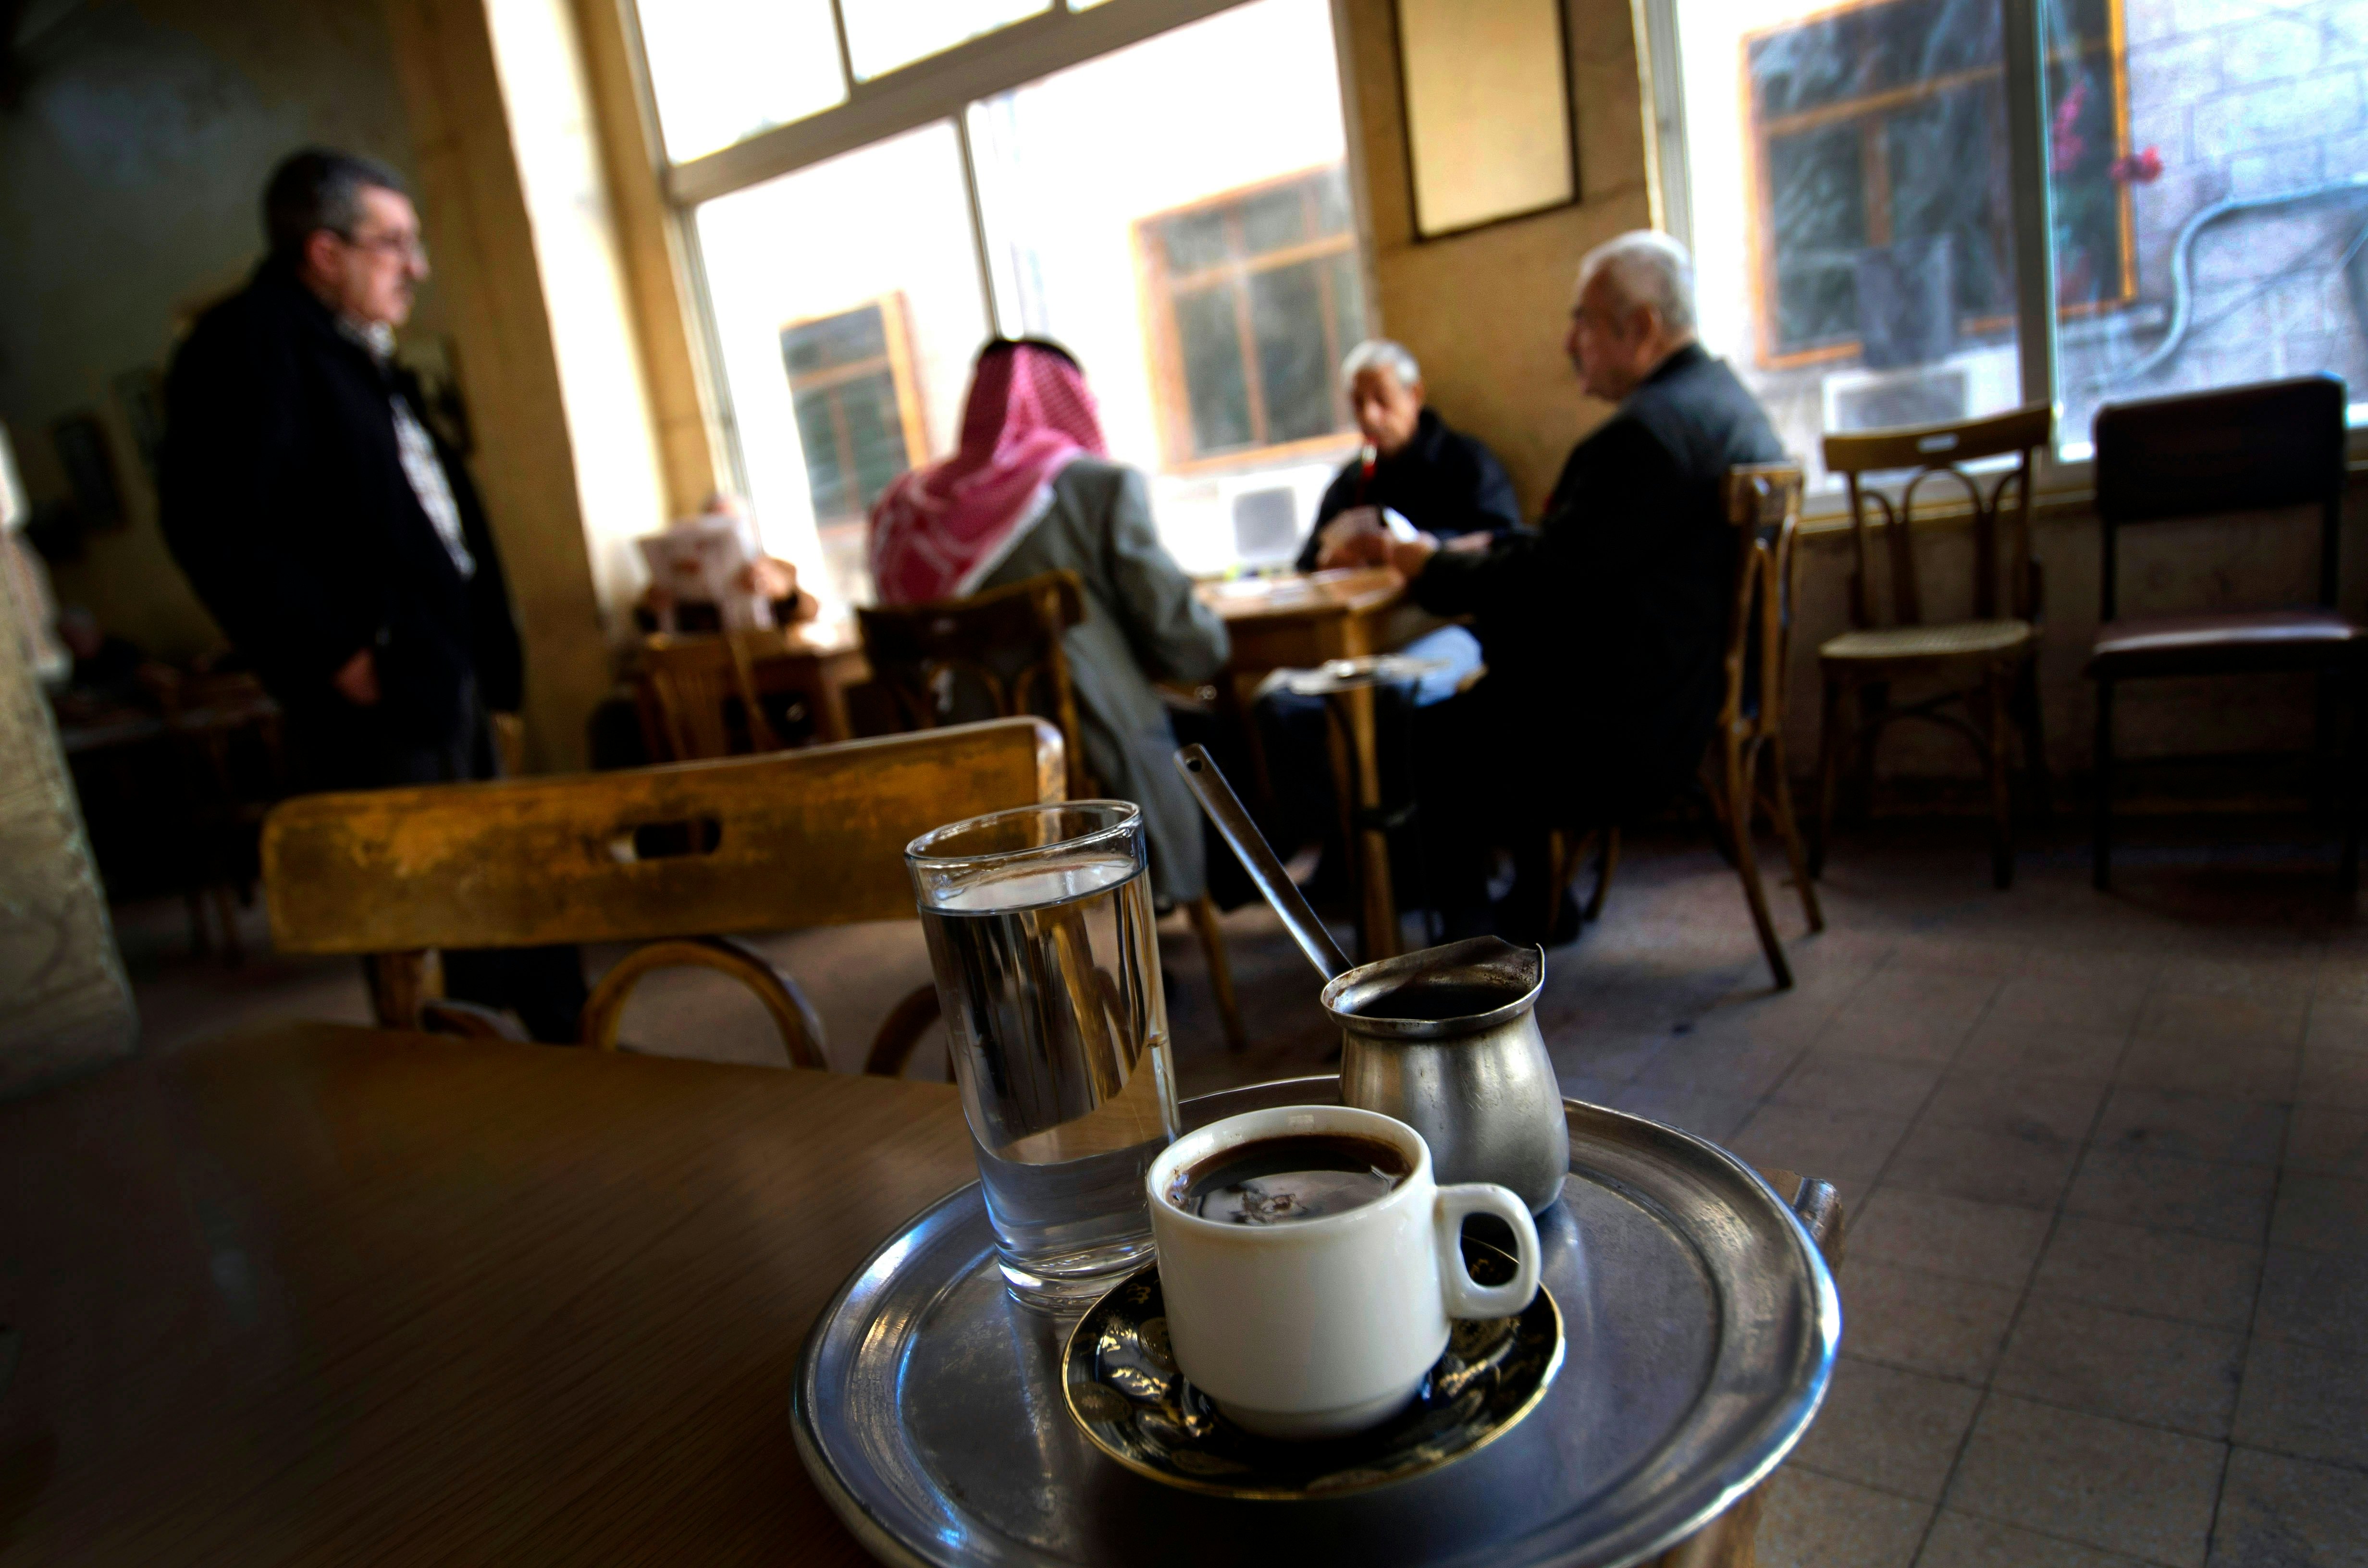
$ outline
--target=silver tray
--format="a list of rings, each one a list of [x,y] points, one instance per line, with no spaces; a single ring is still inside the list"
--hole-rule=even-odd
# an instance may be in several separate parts
[[[1749,1167],[1706,1142],[1637,1117],[1567,1100],[1572,1180],[1538,1222],[1546,1282],[1565,1313],[1566,1360],[1543,1404],[1503,1439],[1462,1463],[1369,1494],[1318,1501],[1241,1501],[1186,1494],[1133,1474],[1095,1449],[1064,1410],[1061,1369],[1067,1324],[1022,1310],[1006,1297],[975,1183],[922,1211],[851,1276],[810,1334],[791,1397],[791,1421],[803,1463],[833,1507],[868,1550],[887,1563],[959,1568],[1338,1562],[1452,1568],[1615,1568],[1648,1558],[1699,1528],[1773,1469],[1806,1428],[1826,1390],[1840,1330],[1830,1273],[1793,1213]],[[1264,1106],[1337,1101],[1336,1077],[1256,1085],[1184,1102],[1187,1128]]]

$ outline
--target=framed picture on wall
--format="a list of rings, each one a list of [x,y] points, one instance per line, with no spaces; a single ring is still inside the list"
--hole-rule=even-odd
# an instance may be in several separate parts
[[[1416,235],[1429,240],[1566,205],[1579,199],[1578,166],[1569,86],[1568,55],[1561,0],[1395,0],[1401,88]]]

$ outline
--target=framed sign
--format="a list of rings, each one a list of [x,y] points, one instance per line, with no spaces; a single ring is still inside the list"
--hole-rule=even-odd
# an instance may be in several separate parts
[[[1395,0],[1400,68],[1416,233],[1427,240],[1565,205],[1578,199],[1577,166],[1561,0]]]

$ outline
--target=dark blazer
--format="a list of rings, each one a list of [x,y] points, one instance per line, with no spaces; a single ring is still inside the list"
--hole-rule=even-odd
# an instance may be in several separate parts
[[[1317,534],[1325,523],[1345,511],[1362,506],[1389,506],[1406,516],[1417,528],[1446,539],[1475,531],[1520,528],[1520,508],[1509,478],[1495,454],[1480,440],[1454,430],[1427,406],[1408,444],[1398,452],[1378,460],[1370,482],[1363,476],[1361,460],[1352,460],[1340,470],[1321,498],[1315,523],[1301,551],[1296,568],[1304,573],[1316,569]]]
[[[330,731],[382,750],[446,745],[464,724],[469,683],[484,709],[515,710],[521,698],[522,661],[501,566],[478,498],[459,456],[437,440],[475,571],[464,579],[427,517],[401,465],[389,399],[402,395],[419,412],[417,386],[339,332],[331,311],[282,262],[266,261],[245,290],[204,313],[175,357],[165,388],[167,426],[160,460],[161,524],[173,552],[209,610],[302,730]],[[330,687],[333,674],[362,648],[374,651],[381,703],[357,710]]]
[[[1667,358],[1607,422],[1572,450],[1536,532],[1501,535],[1486,554],[1438,553],[1411,585],[1416,600],[1437,615],[1475,617],[1499,710],[1522,724],[1543,764],[1565,770],[1558,787],[1600,795],[1609,811],[1631,810],[1693,776],[1715,723],[1735,551],[1721,502],[1721,478],[1731,465],[1781,460],[1782,449],[1758,403],[1724,362],[1691,345]]]

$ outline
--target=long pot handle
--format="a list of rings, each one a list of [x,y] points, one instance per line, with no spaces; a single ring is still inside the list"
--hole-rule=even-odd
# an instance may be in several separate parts
[[[1327,981],[1351,969],[1351,962],[1305,900],[1205,748],[1197,744],[1178,749],[1173,760],[1187,785],[1311,962]]]

